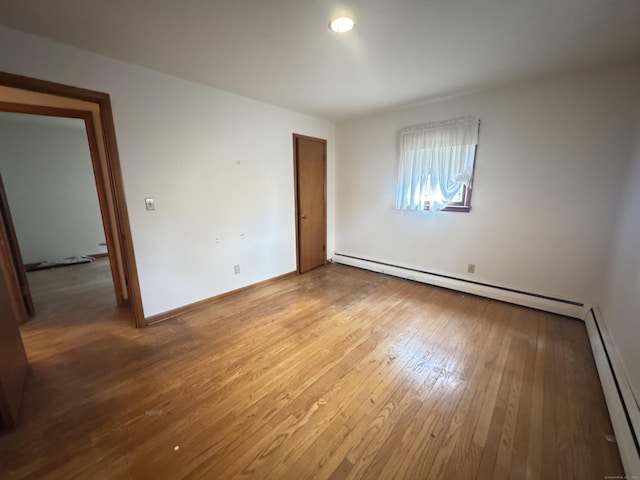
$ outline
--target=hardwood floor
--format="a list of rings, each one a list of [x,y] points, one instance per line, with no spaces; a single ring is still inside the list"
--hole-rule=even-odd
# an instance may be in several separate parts
[[[41,308],[39,316],[23,326],[22,332],[32,367],[18,431],[0,437],[0,472],[3,479],[226,479],[230,478],[339,479],[598,478],[623,474],[616,446],[605,439],[612,431],[584,325],[579,321],[338,265],[330,265],[221,300],[211,306],[138,331],[124,312],[116,309],[111,285],[79,280],[83,286],[72,306],[55,281],[48,282],[50,309]],[[80,265],[50,272],[82,278],[87,268]]]

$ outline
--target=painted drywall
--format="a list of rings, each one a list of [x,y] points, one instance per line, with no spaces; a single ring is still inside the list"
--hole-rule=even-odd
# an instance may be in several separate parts
[[[635,133],[633,121],[639,102],[640,69],[636,65],[614,69],[580,73],[485,91],[368,117],[337,125],[336,252],[576,301],[594,301],[599,298],[612,231],[615,227],[620,190],[630,157]],[[398,160],[397,138],[399,130],[406,126],[459,117],[473,114],[481,120],[471,212],[403,212],[393,209]],[[467,274],[468,263],[476,264],[476,274]]]
[[[334,252],[334,214],[335,126],[329,122],[276,107],[5,28],[0,26],[0,44],[12,47],[0,49],[0,70],[105,92],[111,96],[120,157],[145,315],[149,316],[296,270],[295,223],[292,133],[298,133],[328,140],[328,257]],[[154,197],[156,211],[145,211],[145,197]],[[240,265],[241,273],[234,276],[233,265]]]
[[[11,210],[13,221],[24,263],[33,263],[78,255],[106,253],[106,247],[100,245],[105,239],[87,139],[83,121],[76,119],[50,119],[28,115],[0,112],[0,169]]]
[[[607,280],[600,308],[604,319],[637,402],[640,404],[640,350],[637,343],[640,338],[640,215],[637,210],[640,203],[640,117],[636,124],[636,148],[633,161],[627,175],[627,180],[619,210],[619,219],[611,251]]]

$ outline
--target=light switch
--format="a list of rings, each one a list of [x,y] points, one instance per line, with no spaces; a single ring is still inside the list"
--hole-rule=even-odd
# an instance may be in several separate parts
[[[152,198],[145,198],[145,203],[147,212],[148,211],[155,210],[155,206],[154,199]]]

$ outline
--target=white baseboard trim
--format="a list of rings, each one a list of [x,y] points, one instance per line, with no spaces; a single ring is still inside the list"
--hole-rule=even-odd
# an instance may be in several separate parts
[[[640,410],[634,396],[615,349],[613,348],[606,324],[600,311],[597,307],[593,307],[587,313],[584,319],[592,348],[596,364],[621,458],[627,478],[640,478],[640,450],[638,434],[640,436]]]
[[[332,258],[333,262],[356,267],[433,285],[476,295],[571,317],[582,320],[585,314],[586,306],[582,303],[569,300],[551,297],[483,283],[409,268],[343,254],[335,253]]]

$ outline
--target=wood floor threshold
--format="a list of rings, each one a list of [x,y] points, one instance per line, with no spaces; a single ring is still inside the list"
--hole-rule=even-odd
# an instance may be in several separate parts
[[[252,289],[269,285],[286,279],[298,275],[298,271],[293,271],[274,277],[227,292],[217,295],[161,313],[149,316],[144,319],[147,326],[151,326],[183,314],[190,313],[232,296],[240,294]]]

